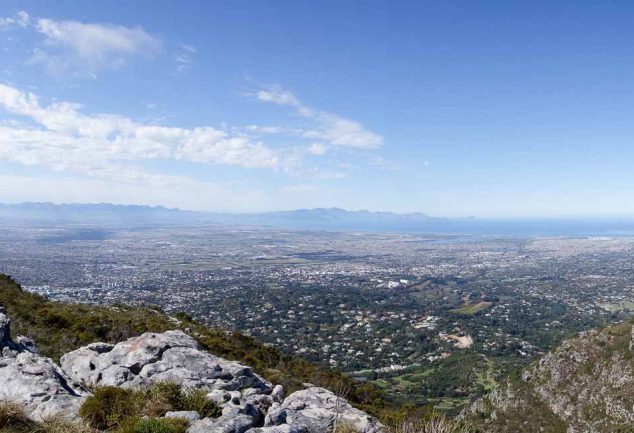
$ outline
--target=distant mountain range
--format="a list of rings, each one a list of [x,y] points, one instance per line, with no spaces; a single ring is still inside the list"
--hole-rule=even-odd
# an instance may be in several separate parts
[[[0,219],[13,222],[44,223],[70,223],[137,224],[194,223],[213,222],[227,224],[248,224],[314,228],[327,227],[345,229],[358,227],[363,229],[384,228],[388,226],[417,225],[450,220],[439,218],[433,218],[421,213],[398,214],[389,212],[349,211],[338,208],[323,208],[255,213],[213,213],[188,211],[160,206],[118,205],[106,203],[92,204],[61,204],[28,202],[19,204],[0,204]]]
[[[260,224],[282,227],[315,229],[381,231],[398,231],[450,224],[451,220],[446,218],[434,218],[421,213],[410,213],[400,214],[389,212],[353,211],[337,208],[316,208],[312,209],[300,209],[296,210],[243,214],[210,214],[214,221],[227,223]]]
[[[134,225],[141,224],[157,224],[191,222],[204,217],[203,213],[184,211],[177,209],[171,209],[160,206],[120,205],[106,203],[94,204],[58,204],[38,202],[27,202],[19,204],[0,204],[0,219],[12,223],[24,223],[31,224],[35,223],[78,224]]]
[[[187,211],[160,206],[118,205],[106,203],[87,204],[22,203],[18,204],[0,204],[0,224],[23,225],[57,225],[68,224],[97,225],[105,227],[138,227],[168,225],[214,224],[233,225],[259,225],[296,229],[343,231],[401,232],[414,233],[447,234],[510,235],[634,235],[634,218],[590,218],[512,219],[448,218],[431,217],[423,213],[403,213],[360,211],[350,211],[338,208],[322,208],[254,213],[215,213]]]

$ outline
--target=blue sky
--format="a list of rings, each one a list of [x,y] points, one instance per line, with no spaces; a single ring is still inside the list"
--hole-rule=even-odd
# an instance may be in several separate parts
[[[23,1],[2,0],[0,7],[0,201],[106,202],[166,205],[198,210],[247,211],[317,207],[423,212],[437,216],[515,217],[578,215],[634,215],[634,6],[631,2],[501,1],[388,2],[370,1]]]

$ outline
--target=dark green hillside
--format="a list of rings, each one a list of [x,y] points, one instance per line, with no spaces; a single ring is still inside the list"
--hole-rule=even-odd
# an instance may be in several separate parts
[[[229,359],[243,362],[274,383],[283,385],[289,392],[301,388],[301,383],[308,382],[333,390],[345,392],[349,400],[361,408],[378,415],[389,416],[382,395],[373,385],[360,385],[343,374],[322,369],[304,360],[283,354],[274,348],[268,347],[251,338],[238,333],[229,334],[223,331],[206,327],[192,320],[186,314],[177,314],[178,320],[170,317],[158,309],[120,306],[107,307],[78,304],[66,304],[49,300],[21,289],[20,285],[8,276],[0,274],[0,305],[7,310],[12,320],[12,331],[14,336],[20,334],[29,336],[34,340],[41,354],[58,361],[61,355],[92,342],[100,341],[115,343],[146,332],[161,332],[172,329],[181,329],[195,337],[205,349],[214,354]]]

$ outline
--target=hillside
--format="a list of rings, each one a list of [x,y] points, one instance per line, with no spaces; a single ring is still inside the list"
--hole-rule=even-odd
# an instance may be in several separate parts
[[[523,371],[520,377],[510,378],[507,383],[473,404],[463,416],[484,431],[492,433],[538,432],[543,433],[634,433],[634,320],[625,323],[598,330],[581,333],[578,337],[568,340]]]
[[[346,389],[346,398],[359,407],[378,415],[385,411],[387,406],[379,392],[371,385],[360,385],[342,374],[322,369],[301,359],[285,355],[273,348],[264,345],[251,338],[238,333],[228,334],[224,331],[206,327],[192,320],[185,314],[177,314],[177,319],[170,317],[158,309],[146,308],[132,308],[120,305],[115,307],[105,307],[80,304],[67,304],[50,301],[40,296],[23,291],[19,284],[6,275],[0,274],[0,306],[6,309],[12,321],[12,335],[26,335],[33,339],[41,354],[58,361],[63,354],[95,342],[117,343],[146,332],[164,332],[169,330],[180,329],[195,337],[202,347],[213,354],[249,365],[257,372],[273,383],[280,384],[290,391],[301,389],[303,383],[307,382],[333,390]]]
[[[24,291],[10,277],[0,274],[0,432],[5,433],[212,433],[450,433],[469,432],[466,427],[437,416],[415,416],[413,411],[391,408],[372,386],[358,384],[341,374],[321,369],[303,360],[286,356],[247,337],[207,328],[180,313],[171,318],[156,308],[102,307],[52,302]],[[381,415],[383,422],[371,415],[369,411]]]

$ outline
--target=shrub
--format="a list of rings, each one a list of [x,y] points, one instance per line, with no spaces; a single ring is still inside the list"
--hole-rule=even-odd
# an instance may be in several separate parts
[[[143,414],[152,417],[159,417],[164,416],[167,411],[176,410],[181,410],[183,397],[183,393],[181,387],[177,384],[170,382],[157,382],[150,387],[145,393]]]
[[[92,427],[102,430],[114,429],[118,427],[127,433],[136,433],[137,424],[146,429],[152,427],[161,432],[171,432],[170,428],[175,429],[182,425],[181,421],[167,421],[161,425],[157,420],[146,425],[141,422],[142,417],[149,417],[153,419],[164,416],[167,411],[196,411],[203,417],[215,418],[221,416],[221,409],[212,401],[208,399],[205,390],[184,390],[177,384],[169,382],[157,382],[147,389],[134,391],[116,387],[100,387],[95,389],[93,395],[86,400],[80,409],[80,416]],[[141,430],[145,432],[153,432],[156,430]]]
[[[208,399],[206,391],[200,390],[191,390],[183,392],[180,409],[179,410],[197,411],[202,418],[216,418],[220,416],[222,412],[220,407],[214,402]]]
[[[139,398],[138,394],[130,390],[116,387],[98,387],[94,391],[92,396],[88,397],[81,407],[79,413],[82,418],[91,426],[98,429],[105,430],[116,427],[126,418],[134,415],[138,412],[139,404]]]
[[[207,392],[203,390],[184,389],[177,384],[170,382],[159,382],[154,384],[146,391],[138,391],[142,394],[143,404],[142,415],[153,417],[159,417],[164,416],[167,411],[196,411],[203,417],[215,418],[221,416],[221,409],[216,403],[207,398]]]

